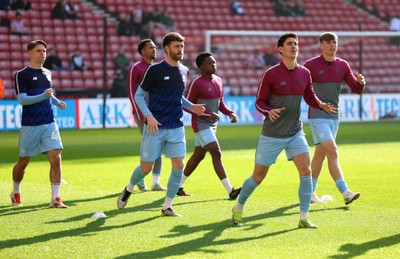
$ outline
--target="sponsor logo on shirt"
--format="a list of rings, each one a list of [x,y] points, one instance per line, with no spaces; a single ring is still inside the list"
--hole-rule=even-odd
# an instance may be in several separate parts
[[[170,77],[169,76],[165,76],[164,79],[165,81],[170,79]]]
[[[37,80],[37,77],[33,77],[32,81],[33,80]]]
[[[286,86],[286,81],[282,81],[280,84],[280,86]]]

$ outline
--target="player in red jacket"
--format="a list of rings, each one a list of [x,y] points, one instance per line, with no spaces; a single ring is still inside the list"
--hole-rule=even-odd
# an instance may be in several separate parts
[[[136,63],[131,66],[128,72],[127,83],[127,88],[128,96],[133,108],[133,115],[138,128],[141,134],[143,133],[143,129],[145,120],[143,113],[141,112],[134,99],[135,94],[139,84],[141,83],[144,75],[149,66],[154,63],[154,61],[156,58],[156,46],[151,39],[142,39],[138,45],[138,53],[142,56],[142,60]],[[162,158],[161,156],[155,161],[152,173],[153,178],[152,189],[154,191],[164,191],[167,189],[160,185],[159,181],[161,172],[162,164]],[[148,188],[143,180],[137,184],[138,189],[142,191],[147,191]]]
[[[223,97],[223,88],[222,79],[215,74],[217,67],[216,61],[212,54],[207,52],[199,53],[196,59],[196,64],[201,71],[201,75],[194,79],[190,85],[185,95],[187,99],[193,103],[205,104],[206,110],[205,114],[201,116],[192,113],[192,128],[196,134],[195,147],[194,152],[188,161],[185,168],[181,184],[177,194],[179,196],[191,196],[183,190],[183,186],[188,177],[191,175],[198,165],[204,158],[207,152],[210,153],[215,171],[229,195],[229,199],[235,200],[240,192],[241,188],[237,189],[231,186],[230,182],[226,174],[224,166],[221,157],[221,150],[216,135],[217,126],[219,117],[218,111],[229,117],[232,123],[238,122],[236,114],[225,105]]]
[[[269,69],[263,74],[258,90],[256,100],[256,109],[265,116],[262,133],[259,139],[255,157],[255,165],[252,175],[244,181],[238,201],[232,210],[232,223],[236,226],[242,226],[242,215],[245,203],[254,190],[259,186],[266,176],[271,165],[275,163],[278,156],[285,149],[287,159],[294,162],[299,173],[300,179],[300,183],[298,192],[300,209],[300,220],[298,226],[300,228],[316,228],[318,227],[307,219],[309,210],[312,191],[312,185],[309,150],[309,147],[302,128],[302,122],[300,118],[300,108],[302,97],[309,106],[322,109],[328,112],[333,112],[336,110],[331,105],[320,101],[316,96],[313,90],[311,78],[309,70],[297,63],[297,57],[299,52],[297,35],[293,33],[286,33],[279,38],[277,46],[282,57],[282,61]]]

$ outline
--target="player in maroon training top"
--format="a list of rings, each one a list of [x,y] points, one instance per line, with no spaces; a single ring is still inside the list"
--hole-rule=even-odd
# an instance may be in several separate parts
[[[304,65],[310,70],[312,77],[314,90],[319,99],[325,102],[331,103],[338,111],[333,114],[317,109],[309,108],[309,123],[312,130],[314,144],[316,145],[314,155],[311,163],[313,187],[312,203],[325,203],[316,194],[317,183],[326,156],[327,159],[329,171],[338,189],[342,195],[346,206],[359,198],[360,193],[350,191],[344,178],[343,172],[339,162],[338,148],[335,141],[339,126],[339,117],[340,113],[339,96],[344,81],[354,93],[361,94],[365,87],[366,82],[362,74],[353,74],[348,62],[336,56],[338,48],[338,36],[332,32],[325,32],[319,38],[322,54],[307,61]]]
[[[180,187],[177,193],[178,196],[191,196],[183,190],[183,186],[186,180],[197,167],[199,163],[203,160],[207,152],[211,153],[214,169],[226,190],[230,199],[236,199],[240,192],[241,188],[237,189],[232,187],[226,174],[224,166],[221,159],[221,150],[216,135],[217,124],[219,118],[218,111],[229,117],[232,123],[238,122],[236,114],[225,105],[223,97],[222,83],[222,79],[215,74],[217,67],[216,61],[212,54],[207,52],[199,53],[196,59],[196,64],[201,71],[201,75],[194,79],[190,85],[185,95],[190,102],[205,104],[206,110],[205,115],[199,116],[192,112],[192,128],[196,134],[195,147],[194,152],[188,161],[184,170],[184,173]]]
[[[144,75],[148,67],[152,64],[156,58],[156,47],[154,43],[151,39],[142,39],[138,45],[138,53],[142,56],[142,60],[132,65],[128,72],[127,85],[128,89],[128,96],[133,108],[133,115],[138,128],[141,134],[143,133],[143,130],[145,118],[144,116],[135,102],[134,97],[139,84],[141,83]],[[162,158],[160,157],[154,162],[154,167],[152,173],[153,178],[152,189],[154,191],[164,191],[167,189],[160,185],[159,181],[162,165]],[[142,191],[147,191],[148,188],[143,180],[137,184],[138,189]],[[128,190],[132,192],[134,190]]]
[[[282,57],[282,61],[269,69],[263,74],[256,98],[256,107],[265,117],[262,133],[259,139],[255,157],[255,163],[253,174],[245,180],[238,201],[232,210],[232,223],[236,226],[242,226],[242,215],[245,204],[248,198],[264,179],[268,172],[271,165],[275,163],[278,156],[284,149],[286,153],[287,159],[293,161],[299,173],[300,179],[300,184],[298,192],[300,203],[300,220],[298,226],[300,228],[318,228],[307,219],[309,210],[312,190],[312,185],[310,164],[309,149],[302,127],[302,123],[300,117],[300,108],[302,97],[309,106],[323,109],[328,112],[334,112],[335,110],[331,105],[321,102],[316,96],[313,90],[311,82],[311,78],[309,70],[297,63],[298,50],[298,38],[296,34],[292,33],[286,33],[279,38],[277,46]]]

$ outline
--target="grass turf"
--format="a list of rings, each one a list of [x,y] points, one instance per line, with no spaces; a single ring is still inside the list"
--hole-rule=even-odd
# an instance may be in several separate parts
[[[292,162],[287,162],[283,152],[264,181],[255,191],[246,205],[244,216],[245,227],[239,228],[231,227],[230,218],[233,204],[213,171],[210,156],[206,157],[186,183],[185,188],[193,197],[176,197],[173,208],[184,218],[167,218],[159,216],[165,193],[159,192],[134,193],[125,209],[119,211],[116,207],[116,198],[128,181],[133,168],[139,163],[140,136],[137,129],[122,129],[61,131],[65,149],[63,153],[63,177],[68,183],[61,187],[62,198],[70,208],[66,210],[48,209],[50,198],[50,187],[48,177],[49,166],[45,156],[33,157],[21,186],[23,207],[11,207],[8,195],[12,188],[11,171],[17,156],[18,132],[0,132],[0,258],[166,258],[310,258],[347,258],[359,256],[365,258],[396,258],[400,257],[399,190],[400,122],[375,122],[371,123],[341,123],[338,138],[341,165],[350,188],[361,193],[361,199],[346,207],[325,166],[319,182],[318,193],[331,195],[335,200],[324,204],[311,205],[310,220],[320,227],[316,230],[298,230],[298,175]],[[254,160],[254,152],[261,125],[249,126],[219,127],[218,134],[223,154],[223,160],[232,185],[239,188],[252,171]],[[164,159],[161,183],[167,185],[170,169],[170,161]],[[193,150],[194,134],[187,127],[188,158]],[[103,219],[94,219],[90,216],[101,211],[109,217]],[[309,125],[304,126],[310,144]],[[151,176],[147,176],[146,183],[151,185]]]

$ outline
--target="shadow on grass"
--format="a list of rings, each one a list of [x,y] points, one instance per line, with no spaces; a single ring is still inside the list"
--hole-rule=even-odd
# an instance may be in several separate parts
[[[19,206],[0,206],[0,216],[3,216],[8,215],[6,216],[17,214],[26,213],[49,209],[49,203],[26,206],[17,207]],[[112,194],[101,197],[97,197],[84,199],[74,200],[67,200],[69,201],[65,203],[70,207],[76,206],[76,204],[84,202],[88,202],[117,197],[119,193],[117,194]]]
[[[290,232],[296,230],[296,228],[289,229],[268,233],[259,236],[239,238],[238,236],[221,240],[215,240],[221,235],[224,230],[231,227],[227,220],[223,220],[212,224],[200,225],[192,227],[187,225],[180,225],[173,228],[170,235],[162,236],[160,238],[170,238],[189,235],[199,232],[206,232],[202,237],[181,242],[152,251],[133,253],[118,257],[116,258],[163,258],[172,256],[181,256],[189,253],[198,252],[209,253],[216,257],[219,252],[215,247],[220,246],[243,242],[270,237]],[[260,227],[263,224],[257,223],[251,223],[251,222],[273,217],[278,217],[286,215],[284,212],[298,206],[297,204],[280,208],[276,210],[246,218],[246,225],[240,229],[247,231]]]
[[[94,219],[86,225],[82,227],[40,235],[24,238],[12,239],[0,241],[0,246],[2,249],[47,242],[51,240],[58,239],[66,237],[83,236],[93,235],[97,232],[112,230],[123,228],[150,222],[161,217],[161,206],[164,200],[164,197],[161,198],[153,201],[153,202],[133,207],[124,208],[123,210],[119,209],[115,209],[104,212],[108,218],[118,215],[140,211],[153,210],[156,208],[160,208],[160,214],[157,216],[150,217],[132,222],[130,223],[117,226],[103,226],[105,223],[107,218]],[[12,214],[25,213],[46,209],[47,204],[42,205],[15,207],[7,207],[0,212],[8,212],[12,209]],[[80,221],[89,219],[94,212],[84,214],[63,220],[47,222],[46,224],[63,223],[68,223],[74,221]],[[78,203],[89,202],[97,200],[112,198],[117,198],[119,193],[115,194],[111,194],[106,196],[89,199],[72,200],[68,201],[68,204],[74,205]],[[192,203],[203,203],[213,201],[211,200],[206,200],[200,201],[187,202],[187,204]],[[11,213],[7,213],[9,216]],[[140,192],[136,194],[140,194]]]
[[[345,254],[341,254],[330,256],[330,258],[334,258],[341,259],[350,258],[364,255],[366,253],[370,250],[386,247],[392,246],[400,243],[400,234],[396,234],[394,235],[378,239],[363,243],[359,244],[350,244],[352,243],[342,245],[339,249],[340,252],[345,252]]]
[[[19,246],[35,244],[42,243],[52,240],[58,239],[66,237],[85,236],[93,235],[97,232],[110,230],[114,230],[120,228],[128,227],[134,225],[139,224],[143,222],[148,222],[159,217],[151,217],[138,222],[133,222],[126,224],[118,226],[103,226],[107,218],[100,218],[90,222],[83,227],[71,229],[68,230],[49,233],[26,238],[13,239],[2,241],[0,242],[0,246],[2,249],[15,247]]]
[[[9,248],[26,245],[42,243],[52,240],[66,237],[85,236],[92,235],[98,232],[118,229],[149,222],[162,216],[155,216],[151,217],[125,224],[117,226],[103,226],[105,223],[107,218],[101,218],[95,219],[84,226],[79,228],[69,229],[64,231],[60,231],[38,235],[32,237],[13,239],[8,240],[0,241],[0,246],[2,249]],[[106,215],[114,216],[114,215],[123,213],[127,213],[139,210],[148,210],[149,208],[153,208],[162,204],[164,198],[159,198],[161,199],[156,200],[151,203],[135,207],[122,210],[116,209],[105,212]],[[66,220],[49,222],[46,224],[52,224],[62,222],[66,222],[86,220],[92,216],[93,212],[81,215],[76,217],[70,218]],[[71,203],[84,202],[101,199],[108,198],[116,198],[119,194],[114,194],[92,199],[79,200],[71,201]],[[31,210],[36,210],[37,206],[32,206]]]
[[[179,243],[153,251],[140,252],[122,256],[121,258],[130,257],[160,258],[175,255],[181,255],[198,251],[210,253],[219,253],[213,247],[220,245],[226,245],[234,243],[243,242],[279,235],[296,230],[298,228],[293,228],[264,234],[259,236],[240,238],[230,238],[222,240],[215,240],[221,235],[223,231],[231,226],[227,219],[211,224],[195,226],[181,225],[173,228],[170,235],[161,236],[161,238],[170,238],[192,234],[200,232],[207,232],[202,237]],[[44,243],[51,240],[60,239],[65,237],[86,236],[94,235],[99,232],[125,228],[149,222],[161,218],[161,211],[159,215],[136,220],[126,224],[119,225],[105,226],[106,218],[95,219],[84,226],[76,228],[23,238],[18,238],[0,241],[0,247],[4,249],[33,244]],[[248,231],[256,229],[264,224],[254,222],[269,218],[287,216],[299,213],[296,212],[290,213],[286,211],[298,207],[297,203],[289,206],[284,207],[265,213],[260,214],[245,218],[246,223],[242,230]],[[104,212],[109,218],[114,216],[137,211],[155,210],[155,208],[160,208],[165,198],[163,197],[149,203],[132,207],[127,207],[122,210],[118,209],[114,209]],[[93,212],[84,214],[63,220],[47,222],[46,224],[63,223],[86,220],[90,218]],[[104,199],[116,198],[119,193],[94,198],[75,200],[71,200],[67,203],[73,205]],[[40,210],[47,206],[47,204],[42,205],[30,206],[17,208],[13,213],[25,213]],[[189,201],[176,204],[176,206],[187,204],[209,203],[213,201],[220,201],[225,199],[215,199],[211,200]],[[321,209],[316,211],[321,211],[327,209]],[[9,206],[6,212],[10,211]],[[4,208],[1,212],[4,214]],[[333,210],[333,208],[327,210]]]
[[[228,238],[223,240],[216,240],[221,236],[222,232],[228,228],[235,228],[226,220],[210,224],[191,227],[187,225],[180,225],[175,227],[171,230],[171,234],[162,236],[160,238],[169,238],[180,237],[193,234],[199,232],[207,232],[201,237],[174,244],[154,251],[140,252],[125,255],[116,258],[162,258],[174,256],[181,256],[189,253],[198,252],[209,253],[216,257],[219,252],[215,247],[227,245],[271,237],[297,230],[297,228],[292,228],[274,232],[266,233],[262,235],[250,237],[244,237],[236,236],[232,238]],[[245,218],[245,225],[239,229],[246,231],[250,231],[262,226],[263,224],[254,222],[265,219],[292,215],[295,214],[299,214],[297,212],[287,213],[287,211],[299,206],[297,203],[292,205],[276,209],[276,210],[248,217]],[[317,211],[321,211],[325,209],[315,210]],[[336,208],[328,209],[329,210],[333,210]]]
[[[145,204],[133,207],[127,207],[123,209],[115,209],[102,212],[109,218],[120,215],[124,214],[133,213],[139,211],[154,211],[155,209],[159,209],[159,214],[161,218],[161,208],[164,201],[164,197],[162,197],[150,203]],[[93,213],[94,212],[89,212],[91,213],[84,214],[74,217],[62,220],[47,222],[48,224],[63,223],[68,223],[74,221],[79,221],[90,218]],[[201,203],[205,203],[214,201],[218,201],[218,199],[214,199],[216,200],[208,200],[188,202],[176,204],[174,204],[174,207],[181,205],[196,203],[196,204]],[[112,196],[112,198],[117,198],[118,194]],[[138,193],[139,195],[144,193]]]

